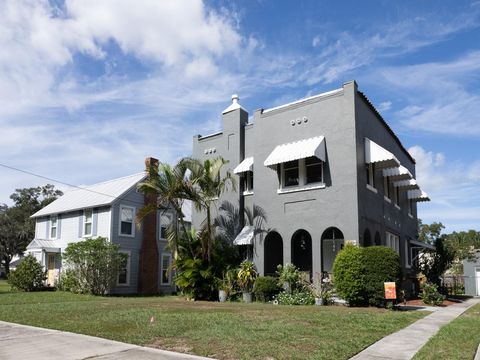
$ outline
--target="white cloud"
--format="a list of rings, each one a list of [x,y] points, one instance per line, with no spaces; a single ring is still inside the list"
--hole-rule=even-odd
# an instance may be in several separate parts
[[[381,112],[390,110],[391,106],[392,106],[392,102],[390,101],[384,101],[386,102],[381,102],[377,108],[377,110]]]

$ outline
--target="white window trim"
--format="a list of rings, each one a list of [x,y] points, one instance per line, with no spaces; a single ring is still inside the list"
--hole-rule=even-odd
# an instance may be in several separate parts
[[[367,183],[366,188],[371,191],[375,193],[376,195],[378,192],[378,190],[371,185]]]
[[[163,266],[164,262],[163,261],[164,257],[168,257],[169,259],[169,268],[172,262],[172,257],[171,253],[168,253],[166,252],[161,255],[161,262],[160,281],[160,285],[164,286],[171,285],[172,283],[172,271],[170,268],[168,279],[168,283],[164,283],[162,278],[163,276],[164,267]]]
[[[391,199],[385,196],[384,195],[384,199],[386,202],[391,204]]]
[[[58,237],[58,216],[56,215],[50,217],[50,224],[49,239],[57,239]],[[55,229],[55,237],[52,236],[52,231],[54,227]],[[53,219],[55,219],[55,226],[53,226]]]
[[[400,240],[399,236],[391,232],[387,231],[386,232],[386,240],[385,242],[386,246],[394,250],[395,251],[399,254],[400,254]],[[393,244],[392,242],[393,239]]]
[[[401,207],[397,204],[394,205],[397,210],[401,210]]]
[[[117,276],[116,286],[123,287],[130,286],[130,282],[131,264],[131,251],[123,250],[119,250],[119,253],[127,254],[128,258],[127,259],[126,270],[127,268],[127,274],[126,283],[119,283],[119,273]]]
[[[118,229],[118,235],[122,237],[135,237],[135,224],[136,208],[131,206],[125,205],[120,204],[119,206]],[[122,216],[122,209],[125,209],[131,209],[132,211],[132,234],[122,234],[121,230]]]
[[[163,241],[167,241],[167,238],[163,238],[162,235],[161,228],[162,230],[162,225],[164,225],[162,222],[162,217],[168,217],[170,220],[169,224],[164,224],[168,226],[166,226],[166,231],[168,228],[168,227],[173,221],[174,214],[173,214],[169,212],[163,212],[163,214],[160,210],[158,220],[159,227],[158,225],[158,239]]]
[[[84,209],[83,212],[83,237],[91,237],[93,233],[93,209]],[[86,219],[87,219],[86,212],[91,212],[91,221],[88,223],[91,224],[91,229],[89,234],[86,233],[85,230],[87,222]]]
[[[280,163],[280,179],[279,188],[277,191],[278,194],[281,194],[294,192],[310,190],[325,188],[326,186],[324,180],[324,161],[321,161],[322,171],[322,180],[319,182],[309,183],[307,184],[305,159],[298,159],[299,180],[299,184],[294,186],[285,186],[285,178],[284,163]]]

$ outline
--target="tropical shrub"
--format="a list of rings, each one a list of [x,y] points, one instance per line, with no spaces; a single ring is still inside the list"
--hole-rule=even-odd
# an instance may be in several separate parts
[[[126,260],[126,254],[120,253],[118,245],[110,243],[107,238],[99,237],[94,239],[89,238],[79,242],[69,244],[66,249],[63,256],[67,267],[71,271],[68,272],[70,287],[71,291],[78,293],[101,295],[107,294],[116,282],[119,271],[122,265]]]
[[[243,293],[249,293],[253,291],[253,287],[256,278],[258,274],[256,270],[255,266],[252,261],[244,260],[240,265],[239,270],[237,274],[237,281],[240,288]]]
[[[175,281],[176,285],[180,288],[182,294],[190,300],[213,300],[216,295],[216,279],[212,267],[208,265],[208,262],[202,259],[195,259],[187,258],[185,259],[177,259],[176,262],[177,275]]]
[[[302,280],[302,276],[300,270],[292,264],[287,264],[284,266],[278,265],[277,269],[278,279],[279,285],[283,287],[285,291],[290,293],[296,290],[303,288],[305,284]]]
[[[271,301],[275,296],[279,294],[282,289],[278,283],[278,279],[274,277],[270,276],[265,276],[263,277],[258,277],[255,282],[253,290],[255,297],[258,301],[265,302]]]
[[[445,296],[439,293],[438,288],[436,284],[429,283],[425,283],[427,284],[424,284],[423,289],[420,295],[420,297],[425,304],[430,305],[438,306],[442,304],[445,299]]]
[[[382,246],[372,246],[361,249],[365,268],[364,276],[365,294],[369,304],[371,305],[378,306],[382,305],[384,301],[384,282],[396,282],[398,288],[401,277],[401,272],[400,257],[393,249]]]
[[[40,290],[44,288],[44,282],[46,279],[46,272],[43,267],[32,255],[27,255],[14,271],[11,271],[8,277],[8,282],[13,290],[14,289],[24,291],[33,291]]]
[[[280,305],[311,305],[315,304],[315,298],[311,291],[307,289],[301,290],[295,290],[291,293],[283,292],[279,293],[276,299]]]
[[[316,299],[321,299],[323,305],[329,305],[333,304],[333,285],[330,278],[321,276],[322,275],[318,274],[317,275],[312,283],[309,287],[312,293]]]
[[[365,269],[365,263],[362,249],[353,245],[347,244],[336,256],[333,268],[333,275],[337,294],[342,298],[347,301],[350,306],[360,306],[366,304]]]
[[[67,291],[75,293],[80,293],[80,286],[77,278],[73,269],[69,269],[67,268],[60,273],[56,283],[55,286],[56,290],[63,291]]]
[[[219,290],[222,290],[226,292],[227,298],[233,299],[237,294],[238,292],[237,280],[238,270],[234,268],[232,269],[228,269],[228,270],[224,272],[223,278],[219,280],[219,284],[218,286]]]

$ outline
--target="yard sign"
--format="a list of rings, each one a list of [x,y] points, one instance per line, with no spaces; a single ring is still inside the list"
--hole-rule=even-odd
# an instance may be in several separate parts
[[[384,282],[385,298],[390,300],[392,299],[396,299],[396,286],[395,282]]]

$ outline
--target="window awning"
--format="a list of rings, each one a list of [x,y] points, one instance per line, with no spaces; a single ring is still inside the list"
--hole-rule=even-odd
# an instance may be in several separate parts
[[[383,170],[383,176],[386,177],[390,177],[391,181],[408,180],[413,178],[413,177],[409,170],[405,167],[401,165],[397,168],[388,168]]]
[[[245,226],[242,230],[237,236],[234,241],[234,245],[253,245],[254,227],[252,226]]]
[[[428,196],[428,194],[423,191],[419,189],[415,189],[417,190],[409,190],[407,193],[408,200],[409,199],[413,201],[422,202],[430,201],[430,199]]]
[[[324,136],[320,136],[276,146],[264,162],[264,165],[273,168],[279,164],[287,162],[306,158],[314,156],[323,161],[326,161],[325,150],[325,140]]]
[[[414,240],[410,240],[409,242],[411,246],[415,247],[416,248],[424,248],[434,250],[437,248],[434,245],[428,244],[424,242]]]
[[[378,169],[395,168],[399,168],[400,164],[399,160],[390,152],[374,142],[367,138],[365,138],[365,161],[367,164],[374,163]]]
[[[33,239],[29,244],[26,249],[29,250],[44,250],[48,252],[53,252],[57,253],[60,252],[60,246],[54,240],[38,239]]]
[[[246,157],[233,171],[233,173],[237,174],[242,173],[249,171],[253,171],[254,157]]]
[[[395,186],[404,190],[416,190],[420,189],[415,179],[410,179],[408,180],[403,180],[394,182],[394,186]]]

